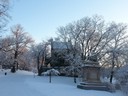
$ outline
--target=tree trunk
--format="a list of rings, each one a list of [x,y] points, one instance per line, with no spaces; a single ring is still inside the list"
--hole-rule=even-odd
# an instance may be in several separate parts
[[[111,85],[112,84],[113,74],[114,76],[114,71],[111,71],[110,80]]]
[[[51,75],[52,77],[51,72],[50,70],[49,77],[49,83],[51,83]]]
[[[18,63],[17,59],[18,55],[18,51],[16,51],[15,54],[15,58],[13,59],[17,60],[15,62],[17,71],[18,69]]]
[[[112,60],[112,68],[110,76],[110,83],[112,83],[114,72],[114,68],[115,64],[114,60],[115,58],[115,54],[113,50],[113,54],[111,55],[113,55]]]
[[[16,72],[16,68],[15,68],[16,66],[18,70],[18,64],[17,59],[18,53],[19,52],[15,51],[14,58],[13,67],[12,65],[11,72],[14,73]]]
[[[39,56],[37,56],[37,64],[38,76],[41,76],[42,71],[41,73],[42,70],[40,66]]]
[[[15,73],[16,72],[15,67],[16,66],[12,66],[11,71],[13,73]]]

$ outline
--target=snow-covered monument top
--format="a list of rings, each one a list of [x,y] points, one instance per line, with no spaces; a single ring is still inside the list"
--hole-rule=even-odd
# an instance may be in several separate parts
[[[97,58],[97,54],[94,52],[90,53],[90,54],[84,62],[84,66],[99,66],[98,59]]]

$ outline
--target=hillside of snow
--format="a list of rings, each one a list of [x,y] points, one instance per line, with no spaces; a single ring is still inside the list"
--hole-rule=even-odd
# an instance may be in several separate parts
[[[73,82],[73,78],[69,77],[53,76],[52,77],[52,81],[53,82],[49,83],[49,76],[44,76],[38,77],[40,76],[33,76],[35,75],[31,72],[21,71],[20,70],[15,73],[10,73],[10,71],[9,70],[5,70],[1,71],[0,69],[0,96],[125,96],[119,91],[114,92],[116,93],[112,93],[104,91],[86,90],[78,89],[76,86],[78,85]],[[7,75],[5,75],[5,72],[7,72]]]

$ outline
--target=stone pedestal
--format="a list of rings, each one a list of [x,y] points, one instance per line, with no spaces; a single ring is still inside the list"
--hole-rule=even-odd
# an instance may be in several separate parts
[[[99,62],[92,62],[88,61],[90,62],[86,62],[84,66],[81,68],[82,74],[82,81],[78,86],[77,84],[77,88],[79,88],[89,90],[99,90],[106,91],[110,91],[110,89],[107,83],[102,83],[100,79],[100,67],[98,63]]]
[[[90,83],[93,82],[94,84],[94,82],[98,83],[101,82],[100,79],[100,67],[98,66],[85,66],[83,67],[82,68],[82,82],[86,82]]]

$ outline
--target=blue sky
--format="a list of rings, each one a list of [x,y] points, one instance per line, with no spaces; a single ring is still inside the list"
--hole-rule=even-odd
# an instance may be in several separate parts
[[[67,24],[80,19],[87,16],[91,17],[92,16],[96,14],[99,15],[103,16],[106,22],[110,22],[111,21],[128,23],[128,0],[13,0],[12,7],[10,11],[10,15],[12,16],[12,20],[10,21],[9,26],[14,26],[12,25],[20,24],[24,27],[25,31],[29,33],[35,40],[37,42],[41,42],[42,40],[46,40],[51,37],[55,37],[56,35],[57,28],[61,26],[65,26]]]

